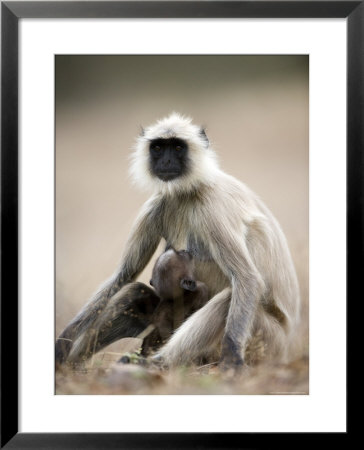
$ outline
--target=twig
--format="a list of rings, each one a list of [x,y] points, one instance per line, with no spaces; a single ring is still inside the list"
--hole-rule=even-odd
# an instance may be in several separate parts
[[[144,339],[146,337],[156,328],[155,325],[151,324],[141,332],[141,333],[136,337],[140,339]]]

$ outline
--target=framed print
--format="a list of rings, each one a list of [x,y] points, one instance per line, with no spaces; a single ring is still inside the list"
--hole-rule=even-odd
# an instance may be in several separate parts
[[[357,281],[362,270],[362,212],[363,2],[260,2],[193,2],[2,2],[2,206],[1,315],[2,445],[6,448],[142,448],[146,446],[186,448],[236,448],[254,446],[277,433],[289,433],[334,432],[346,437],[346,302],[357,293]],[[260,362],[259,356],[278,348],[281,334],[284,351],[292,344],[294,357]],[[157,190],[153,198],[133,187],[128,168],[132,146],[132,175],[144,184],[149,180]],[[240,306],[239,298],[260,298]],[[299,288],[301,304],[291,302]],[[124,251],[119,271],[110,277]],[[135,280],[156,251],[147,269]]]

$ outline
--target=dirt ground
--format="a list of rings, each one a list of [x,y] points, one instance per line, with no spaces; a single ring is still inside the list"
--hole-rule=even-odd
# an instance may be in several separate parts
[[[239,394],[252,395],[256,394],[263,395],[301,395],[308,394],[308,359],[303,357],[287,365],[263,365],[252,368],[246,368],[241,375],[231,377],[219,373],[217,367],[210,368],[181,368],[171,371],[163,371],[148,369],[135,365],[112,365],[107,369],[90,369],[84,372],[64,371],[56,374],[56,394],[87,395],[91,394],[108,395],[135,395],[139,394],[146,395],[160,394],[165,395],[224,395]]]
[[[261,197],[279,221],[286,235],[298,275],[302,301],[302,320],[296,335],[297,350],[295,360],[287,366],[276,364],[248,368],[238,377],[228,380],[213,367],[182,369],[171,372],[158,372],[137,366],[115,366],[115,362],[133,344],[128,340],[121,340],[93,357],[85,369],[74,372],[64,371],[56,373],[56,394],[247,394],[308,393],[309,328],[308,229],[309,109],[308,58],[304,56],[77,56],[56,56],[56,271],[55,336],[57,336],[103,282],[115,271],[134,219],[149,193],[137,191],[128,174],[128,160],[134,140],[142,125],[147,125],[175,110],[193,117],[195,122],[207,127],[207,134],[218,156],[222,169],[244,182]],[[162,245],[139,278],[148,284],[153,263],[162,250]]]

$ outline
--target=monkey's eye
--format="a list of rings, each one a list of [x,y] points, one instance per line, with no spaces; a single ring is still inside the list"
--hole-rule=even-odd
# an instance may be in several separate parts
[[[179,145],[175,147],[176,151],[178,152],[182,151],[183,147],[182,149],[182,146],[179,146]]]
[[[161,147],[157,145],[156,144],[153,148],[154,151],[158,153],[161,151]]]

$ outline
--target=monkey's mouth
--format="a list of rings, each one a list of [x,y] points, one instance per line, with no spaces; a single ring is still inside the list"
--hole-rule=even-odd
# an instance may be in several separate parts
[[[160,172],[156,175],[163,181],[169,181],[174,179],[178,177],[181,174],[178,172]]]

